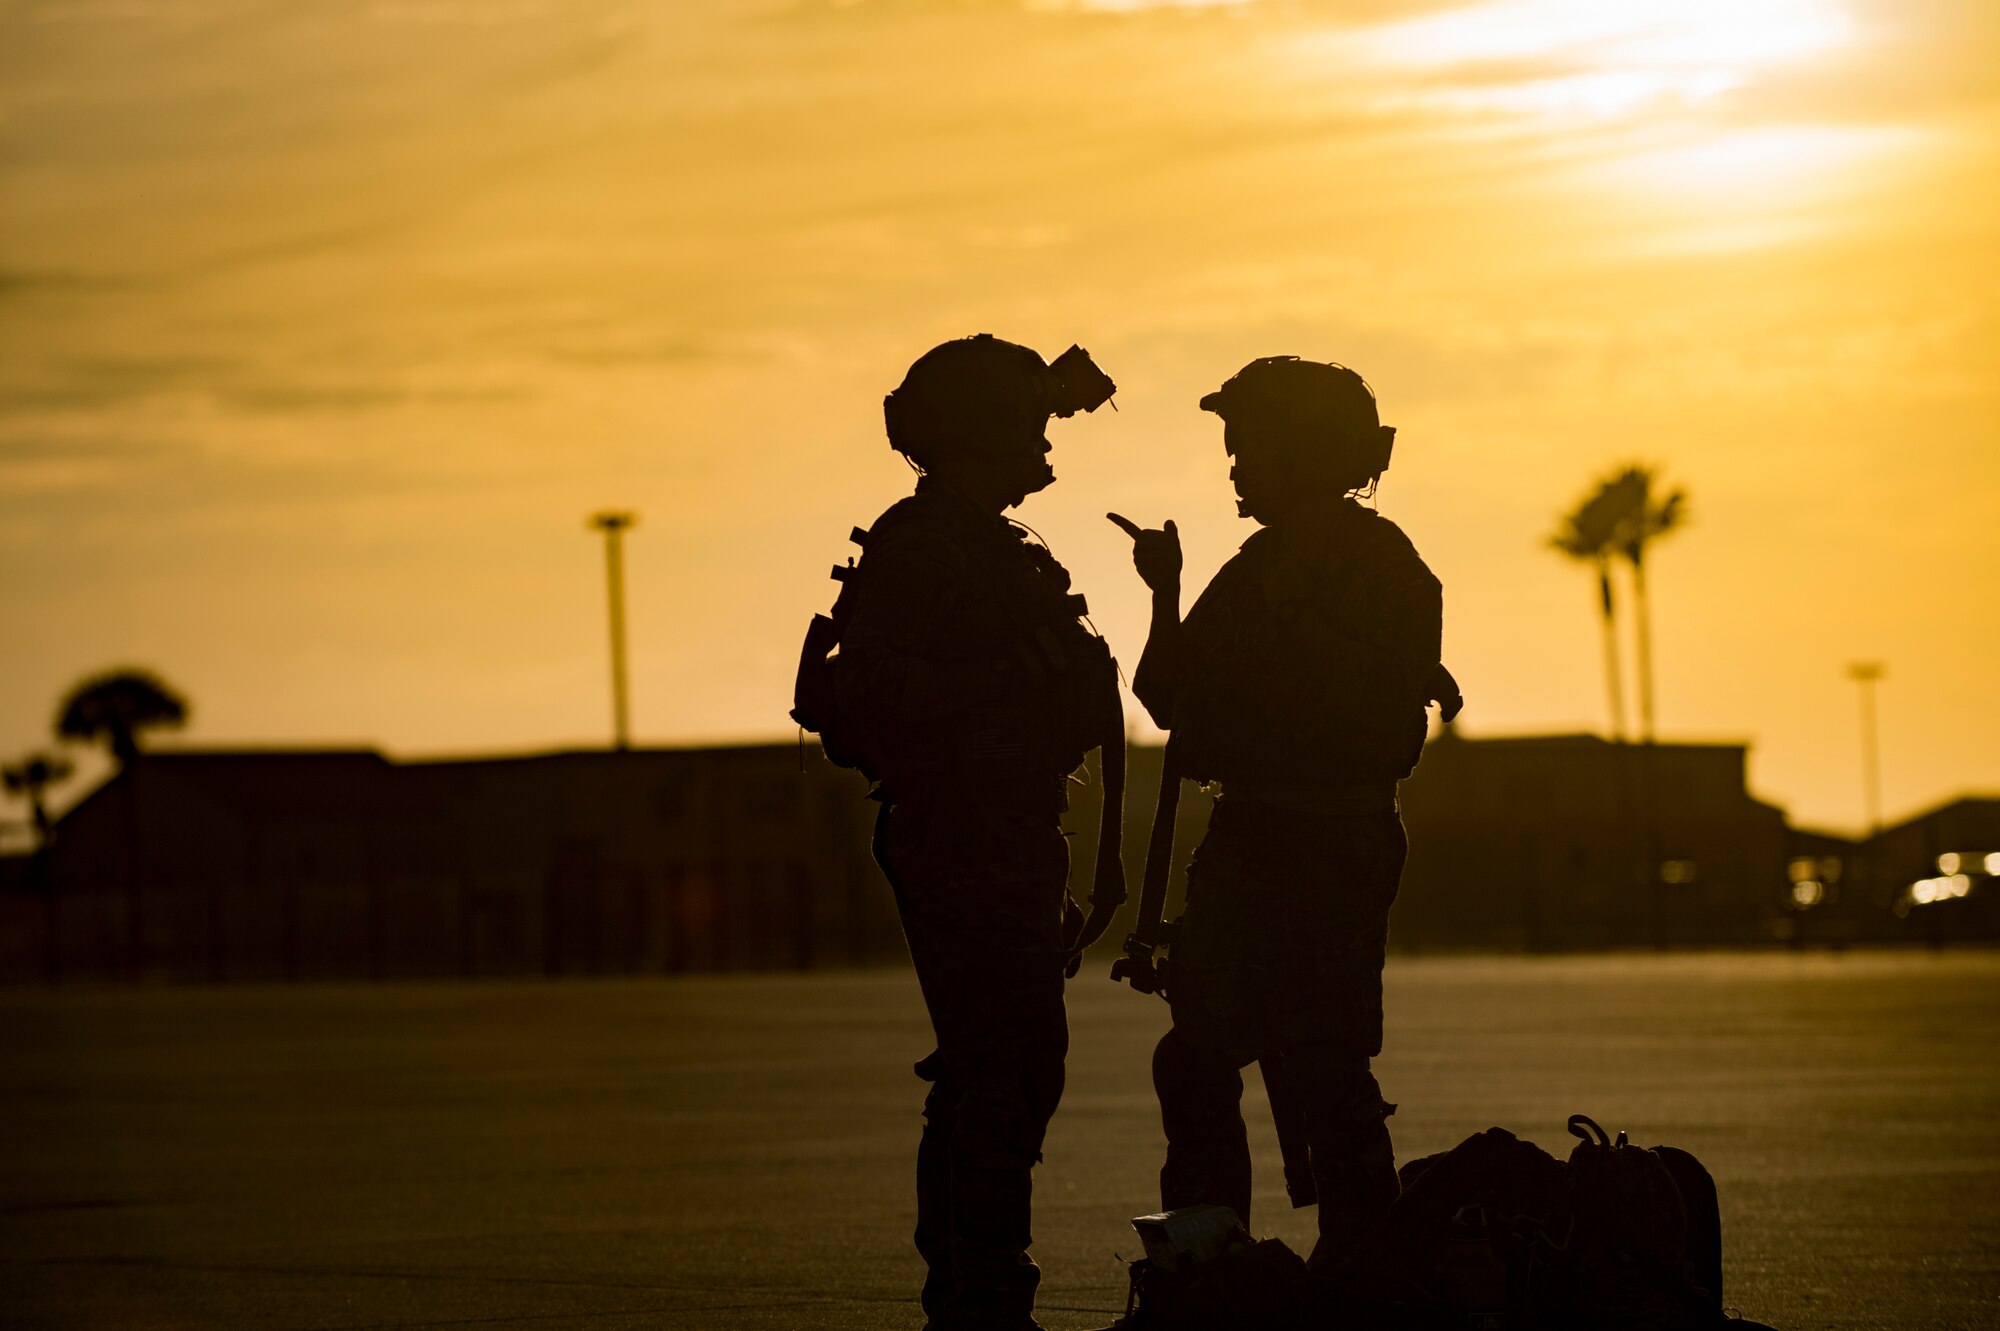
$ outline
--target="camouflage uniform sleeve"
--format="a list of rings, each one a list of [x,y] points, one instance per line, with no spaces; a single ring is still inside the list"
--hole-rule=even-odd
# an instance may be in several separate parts
[[[1262,647],[1244,642],[1243,627],[1257,619],[1264,597],[1255,537],[1220,568],[1177,624],[1154,624],[1133,677],[1133,692],[1159,727],[1171,731],[1176,725],[1177,703],[1189,686],[1211,692],[1218,676],[1257,679],[1270,662]]]
[[[1183,649],[1181,626],[1175,625],[1175,631],[1163,633],[1156,629],[1150,632],[1132,679],[1132,691],[1157,726],[1166,731],[1173,727],[1173,701],[1180,687]]]

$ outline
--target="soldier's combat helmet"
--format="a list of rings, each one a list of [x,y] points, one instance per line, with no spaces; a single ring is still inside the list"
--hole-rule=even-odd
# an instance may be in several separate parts
[[[1396,431],[1380,424],[1375,396],[1359,374],[1346,366],[1304,360],[1294,356],[1268,356],[1250,362],[1215,391],[1200,398],[1199,408],[1220,415],[1226,422],[1251,427],[1283,443],[1327,456],[1366,481],[1387,469]]]
[[[939,447],[966,446],[977,448],[1041,439],[1049,417],[1094,410],[1115,393],[1116,386],[1080,347],[1073,346],[1050,364],[1032,349],[984,333],[939,344],[912,364],[900,386],[884,398],[884,417],[890,445],[922,468]]]

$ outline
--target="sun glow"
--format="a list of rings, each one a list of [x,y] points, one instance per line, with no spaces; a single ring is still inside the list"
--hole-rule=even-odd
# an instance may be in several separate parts
[[[1635,204],[1650,211],[1621,235],[1622,253],[1685,254],[1763,248],[1796,240],[1825,228],[1800,214],[1806,204],[1822,204],[1865,166],[1912,144],[1911,131],[1774,118],[1743,95],[1813,62],[1830,60],[1859,40],[1859,24],[1841,0],[1489,0],[1483,3],[1349,33],[1344,57],[1384,77],[1374,100],[1378,112],[1423,117],[1451,132],[1489,142],[1512,141],[1554,166],[1555,179],[1626,212]],[[1329,38],[1306,57],[1332,56],[1336,38]]]
[[[1421,80],[1415,91],[1391,94],[1391,105],[1415,104],[1441,110],[1565,120],[1594,120],[1629,116],[1663,107],[1696,107],[1755,82],[1759,74],[1779,65],[1801,62],[1852,42],[1856,25],[1837,0],[1623,0],[1616,4],[1581,0],[1492,0],[1482,4],[1376,27],[1361,38],[1367,61]]]
[[[1493,0],[1487,3],[1377,28],[1372,45],[1377,57],[1398,64],[1421,67],[1528,62],[1724,74],[1814,55],[1852,39],[1855,24],[1835,0],[1622,0],[1615,4],[1594,0]]]
[[[1741,76],[1722,70],[1703,70],[1690,75],[1660,71],[1611,69],[1515,83],[1458,86],[1428,91],[1414,99],[1420,104],[1471,113],[1484,112],[1569,119],[1603,119],[1621,117],[1657,103],[1699,104],[1743,85]]]
[[[1795,196],[1808,182],[1850,172],[1870,160],[1912,146],[1912,134],[1886,129],[1807,125],[1729,129],[1703,134],[1687,142],[1625,153],[1595,169],[1614,181],[1685,197],[1728,200],[1732,206],[1754,205],[1781,196]]]

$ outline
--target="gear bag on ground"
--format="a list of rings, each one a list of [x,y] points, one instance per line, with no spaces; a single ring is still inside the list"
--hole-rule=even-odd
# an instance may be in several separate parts
[[[1132,1265],[1132,1292],[1117,1331],[1277,1331],[1334,1326],[1369,1331],[1747,1331],[1761,1327],[1723,1304],[1720,1215],[1714,1180],[1694,1156],[1675,1147],[1634,1147],[1622,1131],[1613,1138],[1586,1115],[1572,1115],[1567,1128],[1578,1140],[1567,1163],[1495,1126],[1447,1151],[1407,1163],[1399,1170],[1403,1190],[1382,1227],[1332,1270],[1307,1277],[1303,1263],[1275,1239],[1258,1243],[1242,1229],[1161,1255],[1149,1236],[1147,1258]],[[1142,1234],[1166,1221],[1221,1208],[1191,1208],[1133,1222]]]

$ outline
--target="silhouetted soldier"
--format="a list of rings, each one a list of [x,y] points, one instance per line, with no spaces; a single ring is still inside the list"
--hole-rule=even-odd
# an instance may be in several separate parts
[[[983,335],[942,344],[918,360],[884,406],[890,444],[920,472],[914,495],[894,505],[864,534],[859,567],[835,571],[847,584],[819,641],[809,636],[800,697],[816,662],[827,669],[831,700],[801,707],[833,718],[820,729],[828,754],[878,780],[875,855],[891,882],[938,1044],[916,1069],[931,1083],[919,1153],[917,1246],[929,1269],[921,1300],[933,1329],[1030,1329],[1039,1271],[1029,1257],[1031,1172],[1062,1090],[1068,1039],[1062,986],[1079,950],[1100,934],[1123,894],[1117,832],[1122,804],[1123,731],[1114,664],[1056,558],[1003,513],[1050,483],[1048,418],[1096,408],[1115,388],[1077,348],[1048,365],[1033,350]],[[1067,896],[1068,847],[1060,827],[1069,777],[1098,745],[1106,750],[1106,820],[1088,921]]]
[[[1374,397],[1358,374],[1340,366],[1274,356],[1253,362],[1199,404],[1221,417],[1241,514],[1262,523],[1181,620],[1181,553],[1175,524],[1151,531],[1111,514],[1135,540],[1135,565],[1153,593],[1153,623],[1134,691],[1170,738],[1168,770],[1221,787],[1206,836],[1197,852],[1165,982],[1174,1024],[1155,1050],[1154,1077],[1169,1147],[1160,1182],[1164,1208],[1224,1203],[1249,1222],[1251,1165],[1240,1107],[1242,1066],[1261,1060],[1268,1082],[1282,1081],[1302,1120],[1320,1212],[1314,1268],[1334,1266],[1399,1194],[1387,1114],[1370,1062],[1380,1051],[1387,920],[1407,851],[1395,787],[1414,768],[1427,731],[1426,701],[1457,695],[1440,663],[1441,587],[1402,531],[1359,503],[1387,467],[1395,430],[1379,423]]]

